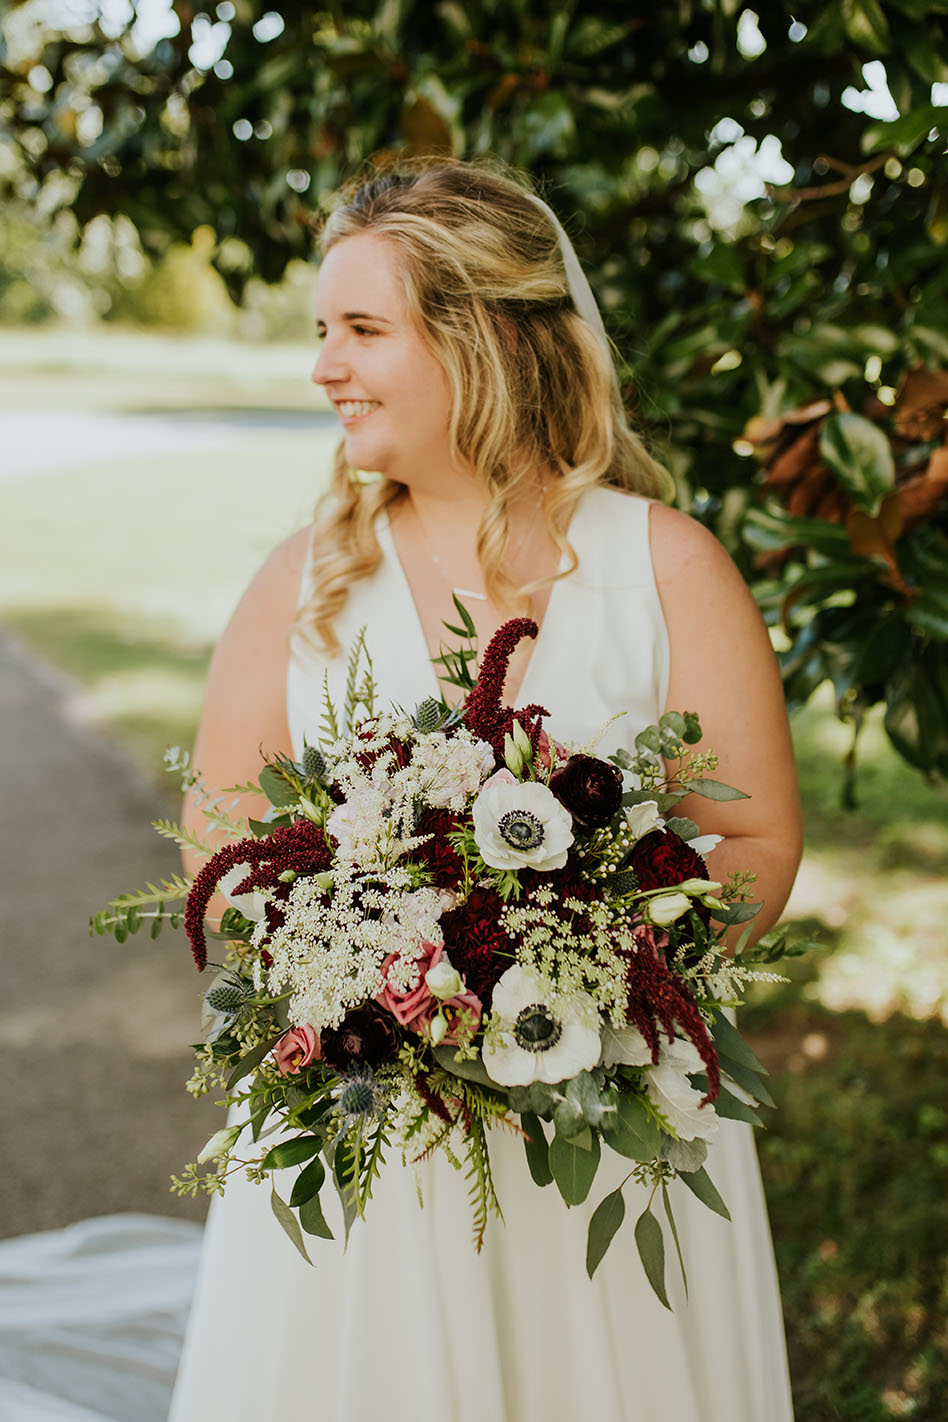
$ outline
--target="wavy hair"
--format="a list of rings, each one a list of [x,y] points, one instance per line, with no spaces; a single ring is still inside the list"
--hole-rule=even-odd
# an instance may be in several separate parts
[[[596,483],[665,500],[671,496],[671,479],[627,425],[609,352],[601,338],[573,308],[557,232],[527,188],[505,172],[484,165],[431,159],[392,168],[348,189],[322,229],[323,253],[349,236],[372,232],[392,245],[412,318],[447,375],[450,392],[449,437],[453,456],[471,464],[488,497],[477,535],[477,551],[488,596],[502,607],[516,608],[536,589],[574,570],[578,560],[566,537],[572,514],[584,491]],[[348,466],[340,443],[330,487],[317,509],[309,597],[299,611],[295,630],[314,632],[326,652],[339,650],[332,626],[353,581],[371,575],[382,557],[374,526],[377,512],[404,496],[406,486],[386,478],[367,482]],[[552,472],[544,503],[548,533],[566,567],[552,577],[516,587],[502,570],[509,537],[507,501],[540,470]]]

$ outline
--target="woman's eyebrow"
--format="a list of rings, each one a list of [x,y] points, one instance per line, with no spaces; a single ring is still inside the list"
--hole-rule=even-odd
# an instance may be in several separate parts
[[[346,322],[361,321],[370,321],[377,324],[382,324],[388,326],[394,325],[389,319],[381,316],[365,312],[352,311],[342,313],[341,319]],[[320,328],[325,329],[326,324],[323,319],[317,318],[316,324],[318,329]]]

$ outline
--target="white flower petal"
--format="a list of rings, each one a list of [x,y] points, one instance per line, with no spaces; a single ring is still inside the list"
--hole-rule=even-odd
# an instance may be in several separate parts
[[[482,788],[471,807],[475,841],[486,865],[503,870],[513,870],[528,866],[544,872],[563,867],[566,862],[568,848],[573,843],[572,817],[547,786],[534,782],[504,781],[496,774]],[[521,845],[510,839],[509,820],[518,816],[536,831],[536,843],[531,843],[528,837]]]

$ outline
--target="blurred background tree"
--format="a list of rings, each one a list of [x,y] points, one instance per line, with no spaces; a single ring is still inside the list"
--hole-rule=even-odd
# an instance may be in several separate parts
[[[69,304],[68,251],[78,251],[99,313],[143,319],[155,305],[154,279],[180,281],[180,268],[216,270],[220,287],[204,298],[222,322],[224,285],[235,300],[278,280],[311,252],[310,218],[364,162],[407,150],[467,157],[492,153],[531,173],[569,226],[621,356],[630,408],[677,478],[680,504],[711,524],[739,560],[780,633],[788,700],[799,706],[829,677],[840,713],[858,731],[868,707],[885,704],[887,733],[903,757],[929,775],[948,774],[948,374],[948,283],[944,280],[948,219],[948,0],[841,0],[841,4],[680,0],[663,7],[604,0],[591,7],[572,0],[355,0],[322,6],[188,0],[20,0],[1,19],[0,177],[5,254],[0,260],[0,315],[28,320]],[[45,236],[25,280],[17,252],[39,227]]]

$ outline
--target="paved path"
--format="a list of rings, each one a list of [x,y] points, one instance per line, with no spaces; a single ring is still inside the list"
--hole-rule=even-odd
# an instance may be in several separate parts
[[[177,868],[177,852],[150,829],[150,819],[169,810],[127,757],[77,714],[73,687],[17,646],[0,636],[0,1082],[0,1151],[0,1236],[56,1227],[87,1216],[127,1210],[201,1216],[205,1205],[179,1201],[168,1192],[168,1175],[193,1157],[215,1125],[218,1113],[208,1101],[195,1105],[182,1088],[191,1068],[188,1043],[196,1039],[201,986],[181,935],[132,937],[125,945],[87,935],[88,916],[116,894]]]

